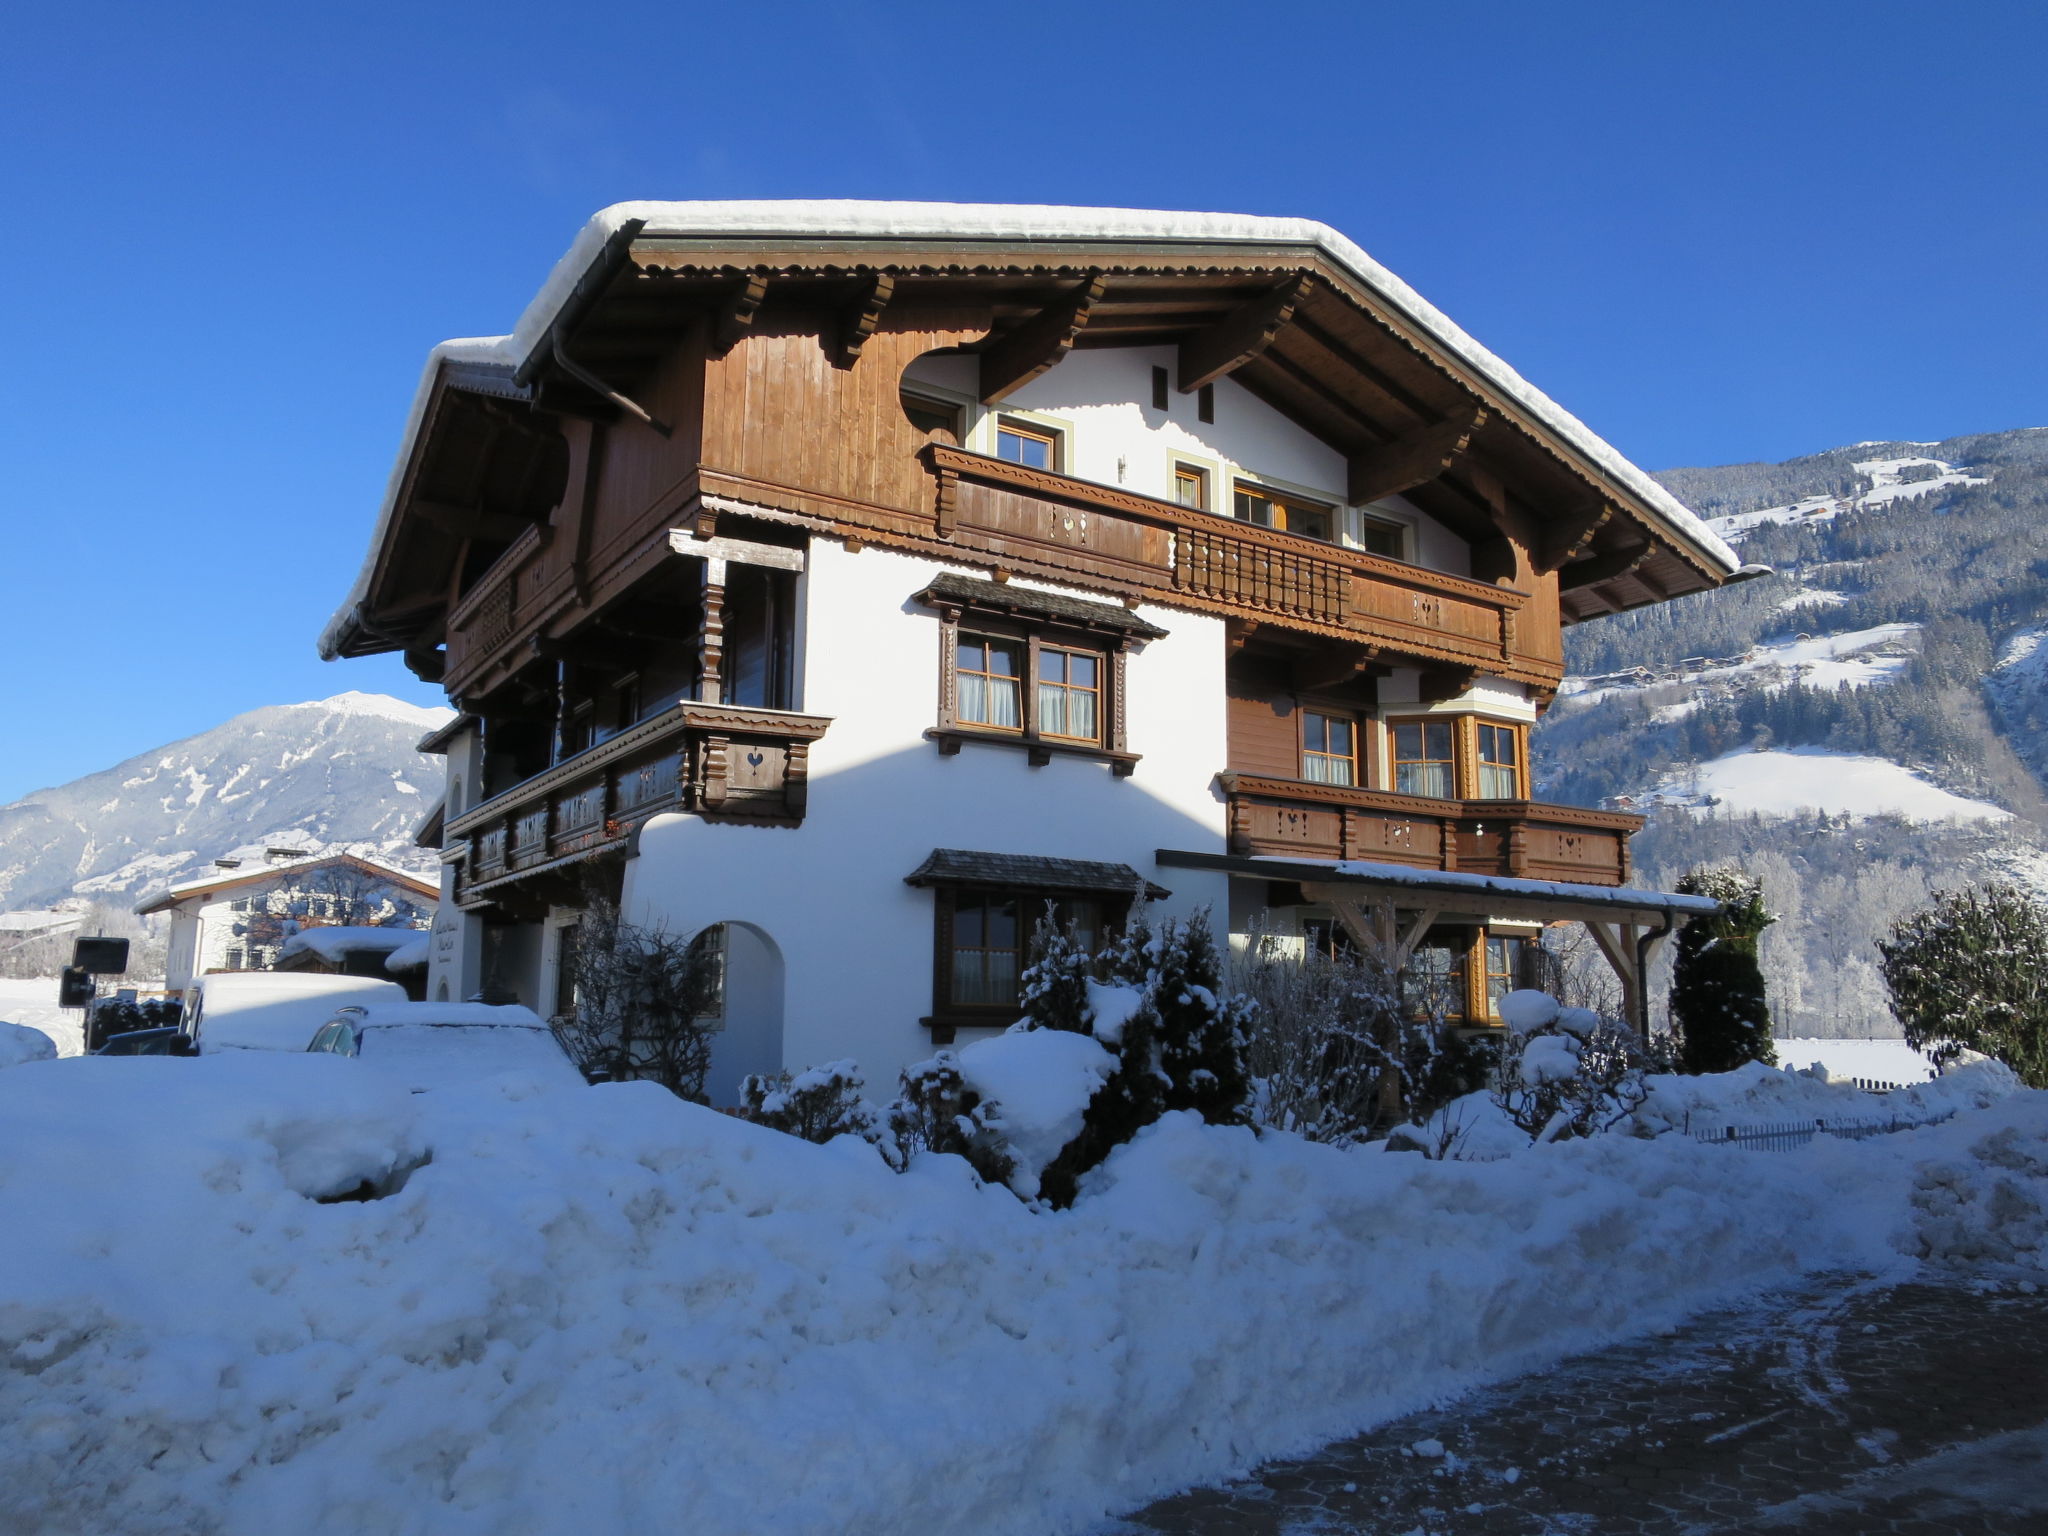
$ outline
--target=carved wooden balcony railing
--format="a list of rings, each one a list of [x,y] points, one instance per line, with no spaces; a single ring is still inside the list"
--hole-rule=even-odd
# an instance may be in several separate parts
[[[1612,886],[1626,885],[1630,875],[1628,839],[1644,822],[1634,815],[1520,800],[1447,800],[1225,772],[1217,777],[1228,796],[1230,852],[1240,854],[1359,860],[1523,878]]]
[[[503,793],[448,823],[451,846],[468,845],[459,869],[458,900],[482,899],[491,888],[625,844],[637,824],[662,811],[689,811],[711,818],[776,826],[797,826],[806,811],[808,748],[829,726],[828,718],[778,711],[683,702]]]
[[[1069,477],[933,443],[923,451],[936,480],[937,532],[956,543],[998,554],[1013,568],[1108,588],[1123,593],[1334,636],[1422,661],[1555,686],[1562,666],[1547,658],[1523,654],[1516,619],[1529,594]]]

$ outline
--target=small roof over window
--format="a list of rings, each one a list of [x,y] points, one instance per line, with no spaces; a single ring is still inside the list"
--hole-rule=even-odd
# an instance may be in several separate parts
[[[905,880],[912,886],[975,886],[1009,889],[1038,889],[1063,892],[1099,892],[1152,899],[1168,898],[1171,892],[1148,881],[1127,864],[1042,856],[938,848]]]

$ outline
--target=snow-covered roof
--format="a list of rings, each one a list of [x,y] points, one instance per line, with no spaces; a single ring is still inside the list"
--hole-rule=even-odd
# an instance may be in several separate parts
[[[1392,310],[1404,316],[1665,520],[1694,547],[1733,574],[1742,563],[1721,537],[1673,495],[1344,235],[1320,221],[1233,214],[1057,206],[839,200],[770,200],[764,201],[624,202],[602,209],[587,222],[507,336],[446,340],[428,353],[364,566],[319,639],[321,655],[333,660],[368,589],[437,376],[445,363],[518,371],[534,356],[580,283],[619,233],[637,222],[644,238],[915,239],[1066,242],[1297,245],[1318,249]]]
[[[302,929],[281,947],[278,958],[282,960],[302,954],[312,954],[329,963],[341,963],[349,954],[368,953],[393,954],[417,943],[424,944],[426,936],[421,930],[409,927],[390,927],[355,925],[329,925]]]
[[[416,934],[412,941],[392,951],[385,959],[385,969],[393,974],[426,968],[431,961],[431,935],[422,932]]]
[[[428,896],[438,896],[438,887],[424,876],[370,856],[351,853],[321,853],[303,858],[256,864],[172,884],[161,893],[139,902],[134,910],[141,916],[163,911],[187,897],[335,863],[349,862],[403,883]]]

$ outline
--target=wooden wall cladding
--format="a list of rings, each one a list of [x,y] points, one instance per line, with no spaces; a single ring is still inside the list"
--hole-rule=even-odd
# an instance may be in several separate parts
[[[1280,665],[1252,657],[1233,658],[1227,673],[1226,719],[1229,769],[1239,772],[1278,779],[1294,779],[1300,771],[1299,730],[1296,704]]]

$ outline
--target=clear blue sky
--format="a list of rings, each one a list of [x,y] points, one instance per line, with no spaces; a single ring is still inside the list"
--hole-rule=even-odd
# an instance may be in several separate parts
[[[826,196],[1083,203],[1313,216],[1341,228],[1646,467],[1779,458],[1850,442],[2048,424],[2048,305],[2045,300],[2048,8],[2037,3],[1387,4],[719,4],[93,5],[15,12],[0,48],[0,274],[8,308],[0,417],[0,803],[258,707],[360,689],[438,701],[393,659],[320,664],[312,640],[358,565],[424,351],[438,338],[504,331],[588,213],[620,198]]]

